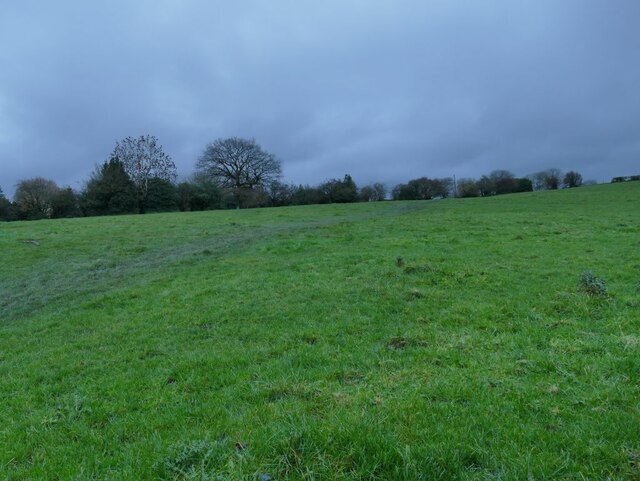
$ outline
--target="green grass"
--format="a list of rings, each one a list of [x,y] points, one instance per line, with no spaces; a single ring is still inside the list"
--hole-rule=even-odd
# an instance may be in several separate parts
[[[628,183],[480,199],[318,206],[254,210],[77,219],[0,224],[0,480],[163,480],[486,479],[504,480],[587,479],[640,480],[640,183]],[[606,295],[594,295],[580,283],[588,271],[606,286]]]

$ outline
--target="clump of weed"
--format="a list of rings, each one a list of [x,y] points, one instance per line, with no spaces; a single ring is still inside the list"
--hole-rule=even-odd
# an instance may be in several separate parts
[[[162,351],[160,350],[148,348],[144,350],[138,355],[138,359],[141,360],[149,359],[167,355]]]
[[[365,379],[365,375],[361,371],[355,370],[341,370],[334,373],[333,377],[343,385],[354,385],[359,383]]]
[[[176,480],[221,481],[225,478],[218,470],[225,462],[230,453],[230,449],[225,443],[213,442],[206,440],[197,440],[199,441],[179,442],[171,446],[161,463],[156,466],[162,474],[161,479]]]
[[[390,339],[387,343],[387,348],[394,350],[399,350],[404,349],[410,347],[425,347],[429,344],[426,341],[418,339],[410,338],[403,336],[395,336]]]
[[[396,259],[396,266],[400,267],[404,266],[404,258],[402,256],[398,256]]]
[[[408,275],[414,274],[427,273],[432,272],[436,269],[433,268],[429,265],[423,265],[419,266],[407,266],[404,270],[405,274],[410,274]]]
[[[318,340],[318,338],[315,334],[306,333],[301,336],[301,340],[307,344],[312,345],[316,344]]]
[[[580,288],[590,296],[595,297],[606,297],[608,293],[606,284],[605,280],[596,276],[593,272],[589,270],[582,273],[580,277],[580,283],[579,281]]]
[[[391,338],[387,344],[387,346],[391,349],[402,349],[406,348],[408,344],[408,340],[404,337],[400,336],[396,336],[396,337]]]
[[[627,454],[630,467],[640,470],[640,451],[634,450],[627,450],[626,454]]]
[[[87,405],[86,398],[78,394],[75,394],[71,396],[65,396],[58,404],[54,412],[50,415],[45,417],[42,422],[45,425],[50,425],[64,422],[71,423],[78,420],[87,414],[91,414],[91,410]]]
[[[425,296],[423,294],[419,289],[415,288],[414,288],[410,290],[408,295],[409,299],[410,300],[419,299]]]

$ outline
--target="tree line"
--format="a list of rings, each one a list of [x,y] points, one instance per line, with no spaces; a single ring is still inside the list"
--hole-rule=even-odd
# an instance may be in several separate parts
[[[386,186],[380,182],[358,187],[349,173],[338,179],[329,179],[315,186],[290,184],[282,181],[282,163],[276,156],[266,151],[254,141],[235,137],[217,140],[207,145],[197,161],[195,171],[188,180],[177,182],[177,169],[170,156],[166,154],[155,136],[128,137],[117,142],[107,160],[97,167],[80,191],[75,191],[69,187],[59,187],[54,181],[40,177],[22,180],[17,184],[13,202],[6,198],[0,188],[0,220],[19,220],[177,211],[196,211],[221,209],[316,204],[382,201],[388,198]],[[581,174],[572,170],[564,175],[559,169],[548,169],[520,179],[507,170],[496,170],[478,179],[431,178],[421,177],[395,186],[390,193],[393,200],[422,200],[451,197],[477,197],[564,187],[578,187],[583,183]]]
[[[148,135],[135,138],[129,137],[117,142],[107,160],[96,168],[79,192],[67,187],[59,187],[54,181],[40,177],[22,180],[17,184],[13,202],[6,198],[0,188],[0,220],[19,220],[177,211],[195,211],[221,209],[384,200],[386,196],[385,185],[378,183],[358,188],[349,174],[340,179],[330,179],[316,186],[287,184],[281,181],[282,170],[281,161],[252,140],[237,138],[219,139],[207,145],[197,162],[195,171],[188,180],[177,182],[177,169],[170,156],[164,152],[156,137]]]

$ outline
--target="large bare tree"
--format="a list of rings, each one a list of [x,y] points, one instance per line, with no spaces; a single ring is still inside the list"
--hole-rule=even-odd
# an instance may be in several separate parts
[[[173,183],[177,176],[177,169],[170,156],[164,153],[162,147],[155,136],[146,135],[137,138],[129,137],[117,142],[110,159],[116,159],[123,163],[124,169],[136,186],[138,194],[138,201],[141,214],[149,191],[149,181],[155,177]]]
[[[240,207],[244,200],[253,190],[264,188],[281,177],[281,162],[274,155],[263,150],[254,139],[249,140],[241,138],[233,137],[225,139],[219,139],[207,145],[197,164],[197,172],[214,180],[222,187],[231,190],[235,198],[236,206]]]

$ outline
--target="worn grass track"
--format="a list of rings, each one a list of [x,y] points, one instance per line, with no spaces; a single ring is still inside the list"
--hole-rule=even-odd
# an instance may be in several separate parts
[[[640,185],[631,183],[482,199],[283,208],[233,212],[152,215],[0,224],[0,467],[0,479],[18,479],[338,479],[640,479]],[[590,296],[579,287],[580,274],[588,269],[606,281],[607,296]]]
[[[5,319],[27,315],[54,302],[63,303],[116,289],[137,279],[147,279],[152,273],[181,264],[199,262],[194,256],[203,255],[220,258],[231,252],[237,252],[251,243],[282,232],[294,232],[344,222],[365,220],[372,217],[393,216],[423,208],[425,204],[416,205],[396,203],[352,212],[338,207],[308,218],[287,212],[273,216],[271,211],[244,211],[230,214],[219,211],[213,218],[209,213],[185,213],[177,218],[173,215],[165,216],[125,216],[113,217],[106,222],[99,218],[87,219],[67,219],[33,224],[27,223],[5,233],[5,241],[10,248],[13,259],[0,267],[0,306]]]

